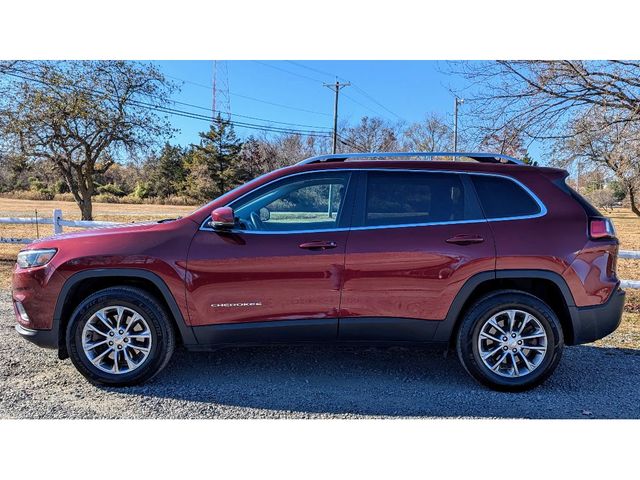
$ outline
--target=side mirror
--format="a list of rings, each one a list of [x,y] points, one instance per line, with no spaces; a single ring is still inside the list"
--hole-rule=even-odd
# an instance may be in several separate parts
[[[211,214],[211,226],[215,229],[222,229],[220,230],[232,229],[235,225],[235,217],[233,209],[230,207],[220,207],[213,210]]]

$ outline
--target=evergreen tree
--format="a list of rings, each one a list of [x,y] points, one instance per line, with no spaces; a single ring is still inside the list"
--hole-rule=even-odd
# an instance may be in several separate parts
[[[187,193],[194,198],[201,200],[209,200],[226,192],[240,183],[239,174],[237,167],[242,146],[242,142],[238,139],[230,122],[219,115],[208,131],[199,133],[201,138],[199,145],[193,145],[193,149],[189,157],[187,188]]]

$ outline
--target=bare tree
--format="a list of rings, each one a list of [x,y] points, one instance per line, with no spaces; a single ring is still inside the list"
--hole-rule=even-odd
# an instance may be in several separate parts
[[[3,147],[12,149],[33,160],[46,160],[55,165],[67,184],[86,221],[92,219],[92,197],[95,192],[94,177],[105,172],[126,153],[130,157],[169,135],[173,131],[162,111],[174,86],[151,64],[119,61],[74,61],[70,62],[20,61],[0,63],[0,131],[4,136]]]
[[[429,114],[423,121],[414,123],[408,126],[403,132],[402,141],[404,150],[411,151],[417,151],[440,152],[452,150],[453,142],[453,134],[451,126],[446,123],[440,116],[433,114]]]
[[[464,92],[458,92],[464,96],[467,114],[474,119],[474,126],[486,135],[508,128],[518,131],[530,138],[541,139],[553,139],[567,135],[566,128],[571,119],[595,107],[617,112],[615,122],[638,122],[640,118],[640,61],[578,61],[562,60],[555,61],[451,62],[450,72],[461,75],[470,82]]]
[[[368,117],[366,116],[361,118],[360,123],[354,126],[346,128],[346,132],[343,136],[343,143],[352,150],[363,152],[385,152],[399,150],[400,125],[391,123],[376,117]]]
[[[639,196],[640,188],[640,123],[632,121],[623,122],[619,121],[618,112],[612,113],[602,108],[594,108],[587,114],[571,121],[567,136],[556,141],[554,152],[559,162],[568,165],[577,161],[581,161],[584,168],[605,170],[613,174],[627,192],[632,211],[640,217],[640,200]]]

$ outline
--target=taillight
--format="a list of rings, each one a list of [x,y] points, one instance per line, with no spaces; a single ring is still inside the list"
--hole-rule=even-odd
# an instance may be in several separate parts
[[[593,217],[589,219],[589,234],[591,239],[615,238],[615,230],[613,224],[609,218],[603,217]]]

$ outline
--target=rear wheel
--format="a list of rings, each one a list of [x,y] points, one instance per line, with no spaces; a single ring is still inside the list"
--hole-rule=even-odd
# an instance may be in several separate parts
[[[129,287],[113,287],[95,293],[86,298],[76,309],[68,325],[66,338],[69,355],[76,368],[92,383],[115,386],[135,385],[148,380],[160,372],[168,362],[173,352],[175,344],[175,336],[169,319],[164,309],[156,299],[143,290]]]
[[[496,390],[509,391],[520,391],[532,388],[538,385],[551,375],[559,363],[564,345],[562,330],[557,316],[549,306],[535,296],[519,291],[500,291],[484,297],[474,304],[465,316],[459,329],[457,339],[457,353],[464,367],[477,381]]]

